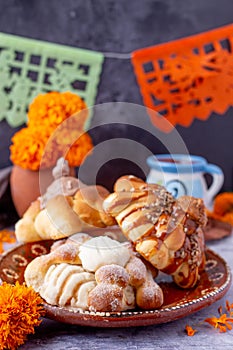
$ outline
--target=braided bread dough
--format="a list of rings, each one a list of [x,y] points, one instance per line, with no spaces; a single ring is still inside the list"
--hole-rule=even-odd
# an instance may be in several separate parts
[[[199,277],[199,272],[203,268],[205,260],[204,249],[204,237],[202,229],[205,225],[207,220],[204,205],[202,200],[186,196],[181,197],[176,200],[164,187],[154,184],[148,184],[133,176],[123,176],[117,180],[114,186],[114,193],[110,194],[104,201],[103,205],[106,212],[114,217],[125,235],[133,244],[137,252],[158,269],[168,274],[172,275],[174,280],[180,287],[187,288],[193,287],[196,283]]]
[[[50,253],[36,258],[29,263],[25,271],[25,280],[27,285],[33,287],[47,303],[54,305],[74,307],[80,308],[83,310],[117,312],[134,308],[138,306],[143,309],[154,309],[160,307],[163,302],[163,293],[160,287],[153,279],[152,272],[143,262],[140,258],[135,255],[129,245],[117,242],[107,237],[99,237],[93,238],[86,234],[81,233],[75,235],[74,239],[70,238],[65,241],[56,242],[52,248]],[[94,257],[93,262],[88,265],[89,253],[86,255],[88,243]],[[111,251],[117,247],[118,254],[114,254],[114,258],[111,261]],[[84,267],[87,265],[89,270]]]

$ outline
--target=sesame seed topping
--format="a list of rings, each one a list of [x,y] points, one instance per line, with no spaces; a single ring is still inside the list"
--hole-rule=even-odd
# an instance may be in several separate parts
[[[157,231],[155,235],[157,238],[160,238],[162,234],[162,232]]]

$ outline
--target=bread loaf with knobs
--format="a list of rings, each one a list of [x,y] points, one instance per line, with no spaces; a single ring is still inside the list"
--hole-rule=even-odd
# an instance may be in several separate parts
[[[27,265],[25,272],[25,278],[26,284],[38,292],[47,303],[60,306],[70,306],[79,308],[83,310],[117,312],[135,308],[135,306],[139,306],[144,309],[152,309],[160,307],[163,302],[163,293],[158,284],[154,281],[152,275],[154,271],[147,267],[139,257],[137,257],[128,244],[120,244],[119,248],[119,255],[122,255],[121,265],[112,263],[109,264],[107,259],[111,250],[110,242],[108,237],[99,237],[93,238],[86,234],[81,233],[75,235],[74,241],[71,237],[58,243],[54,243],[50,253],[36,258]],[[84,268],[83,264],[86,260],[86,256],[79,255],[83,245],[85,251],[88,241],[98,262],[96,265],[91,264],[88,270]],[[100,252],[100,241],[104,252]],[[113,241],[113,248],[117,247]],[[97,249],[95,252],[95,242]]]

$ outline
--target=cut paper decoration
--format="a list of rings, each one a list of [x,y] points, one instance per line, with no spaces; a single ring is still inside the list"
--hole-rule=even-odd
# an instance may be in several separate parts
[[[89,107],[94,105],[103,62],[104,58],[103,54],[92,51],[66,46],[0,33],[0,97],[1,101],[0,108],[0,120],[5,118],[12,127],[20,126],[27,121],[27,107],[38,94],[50,91],[70,91],[78,94],[86,103]],[[85,127],[87,128],[90,122],[91,113]]]
[[[159,45],[138,50],[132,53],[132,62],[144,103],[148,110],[152,123],[158,128],[165,132],[169,132],[178,124],[187,128],[192,123],[195,118],[202,120],[206,120],[212,112],[223,114],[233,103],[233,25],[228,25],[220,28],[178,40]]]

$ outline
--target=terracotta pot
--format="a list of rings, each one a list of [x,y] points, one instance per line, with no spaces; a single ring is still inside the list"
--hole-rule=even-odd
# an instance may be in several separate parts
[[[34,201],[40,196],[45,193],[47,188],[54,180],[52,173],[53,168],[44,169],[39,171],[34,171],[22,168],[16,165],[14,165],[11,173],[10,180],[11,194],[14,205],[19,216],[22,217],[24,213],[28,208],[33,201]],[[75,168],[71,166],[70,171],[70,176],[75,176]]]
[[[31,202],[35,201],[41,194],[45,192],[46,188],[52,183],[53,179],[52,173],[52,169],[45,169],[39,172],[21,168],[21,167],[15,165],[12,169],[11,177],[10,178],[11,194],[14,205],[18,214],[21,217],[29,206],[30,206]],[[42,183],[40,187],[40,185],[42,178]]]

